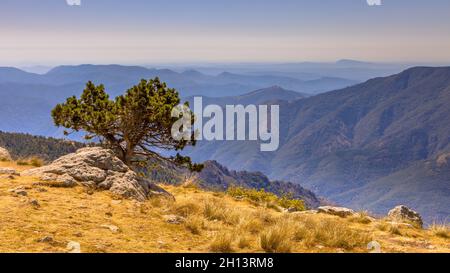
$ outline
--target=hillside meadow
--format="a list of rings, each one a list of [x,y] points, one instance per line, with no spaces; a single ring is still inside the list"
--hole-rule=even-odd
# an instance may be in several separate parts
[[[393,223],[386,219],[375,219],[363,211],[352,217],[344,218],[307,211],[292,213],[284,212],[253,201],[233,197],[225,193],[210,192],[191,187],[162,186],[175,196],[175,201],[166,199],[154,198],[142,203],[120,198],[107,191],[97,192],[83,187],[63,188],[40,183],[36,178],[19,176],[1,176],[0,181],[0,252],[51,252],[68,252],[67,246],[69,242],[79,243],[83,252],[149,252],[153,253],[168,252],[250,252],[254,253],[273,252],[292,252],[296,253],[323,252],[341,253],[346,252],[369,252],[366,245],[373,240],[381,244],[381,252],[450,252],[450,235],[448,227],[439,225],[432,226],[428,229],[419,229],[407,224]],[[0,162],[0,167],[12,168],[20,172],[32,167],[11,162]]]

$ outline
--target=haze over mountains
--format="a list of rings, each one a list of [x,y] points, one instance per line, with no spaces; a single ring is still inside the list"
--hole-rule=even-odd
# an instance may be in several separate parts
[[[45,74],[34,74],[16,68],[6,67],[0,67],[0,95],[2,99],[0,106],[0,115],[9,118],[0,120],[0,129],[6,131],[32,133],[32,134],[58,137],[62,136],[62,131],[55,128],[49,114],[52,108],[69,96],[81,94],[86,82],[90,80],[97,84],[104,84],[109,94],[114,97],[122,93],[142,79],[159,77],[170,86],[179,90],[182,97],[188,97],[194,95],[201,95],[211,97],[219,97],[238,96],[259,89],[276,85],[293,90],[297,92],[310,93],[323,92],[351,85],[356,82],[350,80],[335,78],[318,78],[306,81],[284,76],[260,76],[235,74],[223,72],[215,76],[203,74],[197,71],[189,70],[180,73],[167,69],[149,69],[144,67],[134,66],[106,65],[82,65],[78,66],[57,66]]]
[[[243,169],[253,171],[261,171],[273,178],[297,182],[323,196],[344,205],[359,209],[367,209],[379,213],[385,213],[386,209],[401,203],[417,208],[430,221],[436,218],[444,219],[450,215],[450,67],[435,68],[427,67],[416,67],[392,76],[373,79],[361,84],[315,96],[281,103],[280,108],[280,149],[273,153],[259,153],[259,144],[255,142],[201,142],[189,153],[195,160],[214,159],[234,169]]]

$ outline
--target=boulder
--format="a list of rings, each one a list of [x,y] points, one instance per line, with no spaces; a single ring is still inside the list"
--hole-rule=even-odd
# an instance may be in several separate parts
[[[108,190],[122,197],[143,201],[152,196],[161,196],[173,198],[172,195],[132,170],[118,158],[115,155],[111,150],[98,147],[88,147],[80,149],[74,153],[66,155],[56,160],[49,165],[42,167],[28,170],[21,173],[25,176],[33,176],[50,183],[55,186],[60,186],[69,187],[78,185],[82,185],[93,189]]]
[[[4,149],[5,148],[0,147],[0,160],[3,161],[11,161],[12,159],[10,153],[9,154],[8,150]]]
[[[403,205],[400,205],[389,211],[388,216],[390,218],[395,220],[406,221],[414,224],[421,228],[423,227],[423,222],[422,218],[419,213]]]
[[[341,207],[324,206],[317,208],[318,213],[322,213],[339,216],[340,217],[345,217],[354,215],[356,213],[352,210],[347,208]]]

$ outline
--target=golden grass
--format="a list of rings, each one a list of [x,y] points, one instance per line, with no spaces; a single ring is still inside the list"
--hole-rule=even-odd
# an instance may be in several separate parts
[[[261,233],[260,238],[260,245],[262,249],[266,252],[271,253],[287,253],[291,252],[292,248],[291,237],[291,232],[289,231],[289,227],[282,225],[278,225],[271,227]]]
[[[255,206],[246,201],[238,201],[228,195],[219,194],[188,187],[163,186],[175,196],[176,201],[154,198],[142,203],[131,200],[123,200],[107,191],[99,192],[91,192],[82,187],[66,188],[49,187],[39,184],[39,180],[29,177],[20,176],[14,179],[0,178],[0,252],[65,252],[67,243],[73,241],[79,242],[83,252],[239,252],[336,252],[343,249],[349,252],[367,252],[367,241],[374,240],[380,243],[384,252],[450,252],[448,236],[448,227],[436,225],[427,230],[398,226],[401,235],[393,235],[389,229],[392,225],[382,220],[374,220],[370,223],[349,218],[343,218],[322,214],[290,214],[259,206]],[[177,215],[185,218],[184,224],[175,224],[166,223],[166,215]],[[13,162],[0,162],[0,167],[10,167],[22,171],[32,166],[20,166]],[[8,190],[22,186],[27,192],[28,196],[16,196]],[[114,232],[101,226],[117,226],[121,232]],[[52,237],[51,241],[40,242],[46,237]],[[36,206],[32,200],[36,200],[40,206]]]
[[[24,158],[26,159],[21,159],[17,161],[17,165],[24,166],[40,167],[44,165],[45,163],[45,161],[39,157],[33,156],[34,157]]]
[[[450,239],[450,230],[449,226],[441,224],[434,223],[430,228],[430,231],[436,236],[447,239]]]
[[[219,233],[214,239],[211,244],[210,247],[211,251],[221,253],[229,253],[234,252],[234,250],[232,246],[233,240],[233,235],[228,233]]]

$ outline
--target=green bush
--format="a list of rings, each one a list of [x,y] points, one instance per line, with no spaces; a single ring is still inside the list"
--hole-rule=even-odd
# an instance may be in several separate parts
[[[286,209],[292,209],[296,211],[304,211],[306,208],[303,200],[295,199],[290,194],[286,194],[281,197],[269,192],[267,192],[263,189],[258,190],[256,189],[250,189],[239,187],[232,186],[227,189],[227,194],[235,198],[244,198],[250,201],[254,202],[258,204],[263,204],[273,208],[273,205],[279,206]]]

